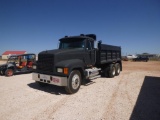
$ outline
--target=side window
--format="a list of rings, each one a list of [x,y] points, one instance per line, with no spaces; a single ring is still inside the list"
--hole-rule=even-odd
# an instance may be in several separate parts
[[[87,43],[87,50],[92,50],[92,46],[91,41],[88,40]]]

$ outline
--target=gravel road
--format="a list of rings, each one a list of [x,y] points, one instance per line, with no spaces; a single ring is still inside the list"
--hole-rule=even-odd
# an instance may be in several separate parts
[[[64,88],[50,85],[42,88],[37,85],[32,79],[32,74],[27,74],[15,75],[11,77],[0,76],[0,120],[160,120],[160,62],[133,62],[127,61],[123,63],[123,70],[120,75],[113,78],[100,78],[90,81],[86,85],[82,85],[78,93],[71,95],[66,94]]]

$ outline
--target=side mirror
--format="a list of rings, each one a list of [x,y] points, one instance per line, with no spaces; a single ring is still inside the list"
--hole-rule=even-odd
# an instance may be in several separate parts
[[[99,41],[95,41],[94,43],[94,47],[95,49],[99,49],[100,44],[101,46],[102,41],[101,40]]]

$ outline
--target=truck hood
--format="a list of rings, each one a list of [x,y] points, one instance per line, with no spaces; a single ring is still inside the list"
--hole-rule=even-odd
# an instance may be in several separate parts
[[[83,49],[57,49],[55,50],[51,50],[40,52],[38,56],[38,61],[41,61],[41,59],[53,58],[54,64],[56,64],[58,62],[65,60],[75,59],[79,59],[83,60],[84,54],[82,54],[86,51]]]
[[[39,54],[59,54],[72,53],[80,51],[84,50],[83,51],[85,50],[81,49],[56,49],[54,50],[48,50],[40,52]]]

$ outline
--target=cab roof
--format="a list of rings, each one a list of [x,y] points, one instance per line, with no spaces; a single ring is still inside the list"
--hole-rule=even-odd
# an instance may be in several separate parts
[[[95,41],[96,39],[96,35],[94,34],[85,34],[87,35],[82,34],[78,36],[65,36],[65,37],[60,39],[59,41],[65,41],[70,39],[74,40],[72,39],[87,39],[87,38],[91,40],[91,41]]]

